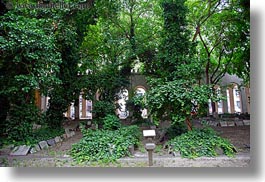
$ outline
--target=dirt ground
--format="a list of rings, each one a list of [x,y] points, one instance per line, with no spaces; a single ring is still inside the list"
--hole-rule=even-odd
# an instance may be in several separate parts
[[[211,127],[214,128],[223,138],[227,138],[236,148],[239,154],[240,153],[250,153],[250,126],[232,126],[228,127]]]
[[[175,157],[171,154],[168,154],[167,150],[162,148],[162,147],[153,154],[154,162],[154,167],[244,167],[249,166],[250,162],[250,126],[227,126],[229,127],[212,126],[221,136],[228,139],[236,148],[238,152],[235,158],[229,158],[225,156],[221,156],[214,158],[200,158],[191,160],[189,159],[183,159],[179,156]],[[0,166],[28,167],[71,167],[75,166],[80,168],[80,165],[75,163],[70,157],[69,152],[73,144],[78,142],[82,138],[82,134],[80,131],[76,131],[74,136],[65,140],[62,142],[46,150],[43,150],[34,154],[29,154],[25,157],[21,157],[13,158],[8,155],[5,162],[2,155],[2,163],[0,155]],[[117,164],[104,165],[100,164],[88,164],[82,167],[148,167],[148,156],[146,151],[140,149],[136,149],[134,157],[127,157],[123,159],[119,160]]]

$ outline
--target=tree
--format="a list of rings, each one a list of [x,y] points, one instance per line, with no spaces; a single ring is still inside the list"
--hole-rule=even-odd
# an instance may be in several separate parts
[[[2,119],[6,119],[9,113],[9,120],[6,121],[6,128],[14,128],[9,133],[18,131],[20,133],[24,135],[31,131],[30,127],[33,122],[28,114],[30,113],[33,119],[33,115],[38,115],[38,111],[35,109],[34,96],[35,89],[38,89],[45,93],[46,92],[55,85],[60,83],[60,80],[56,77],[61,61],[61,56],[56,46],[53,30],[52,21],[48,19],[39,19],[22,16],[16,11],[10,11],[1,17],[0,30],[1,34],[0,38],[1,58],[2,65],[0,68],[0,96],[7,99],[1,99],[1,104],[4,112],[2,118]],[[22,131],[26,128],[27,132]],[[20,112],[19,116],[16,112]]]
[[[78,98],[81,91],[78,73],[79,53],[78,46],[82,40],[82,33],[84,28],[83,23],[93,23],[94,19],[93,15],[94,11],[84,10],[82,12],[73,4],[69,4],[70,9],[34,9],[16,8],[10,12],[10,15],[19,17],[17,18],[4,19],[4,25],[13,20],[20,22],[21,18],[26,20],[21,24],[26,27],[15,27],[20,24],[12,22],[10,24],[14,30],[14,32],[11,36],[16,38],[15,43],[6,38],[7,42],[3,42],[3,46],[9,45],[10,53],[3,58],[6,60],[11,59],[15,60],[16,64],[21,60],[23,67],[21,67],[22,76],[19,70],[12,69],[7,61],[3,64],[14,73],[11,77],[2,81],[11,82],[13,76],[17,80],[24,84],[22,90],[23,89],[27,92],[27,96],[21,99],[22,102],[21,107],[22,107],[29,102],[34,105],[34,96],[32,88],[40,90],[41,94],[51,97],[47,114],[47,119],[51,127],[61,127],[61,123],[63,119],[63,112],[66,111],[71,102]],[[9,89],[13,92],[13,88],[18,86],[17,82],[12,82],[13,86],[10,84],[5,84],[5,90]],[[52,51],[56,53],[58,58],[53,55],[50,55]],[[4,27],[4,30],[9,30],[9,27]],[[28,34],[24,35],[23,31],[27,31]],[[23,43],[24,39],[29,41]],[[24,23],[28,21],[34,23]],[[35,64],[37,63],[41,63],[43,65]],[[45,70],[47,68],[49,72]]]
[[[146,61],[149,56],[145,53],[151,50],[155,50],[157,38],[153,34],[157,34],[158,28],[155,22],[159,22],[155,10],[157,11],[157,2],[152,3],[148,1],[128,0],[125,1],[115,0],[110,5],[108,1],[96,1],[97,13],[97,23],[94,25],[89,25],[83,42],[82,49],[81,71],[85,80],[86,85],[83,90],[89,99],[92,99],[96,92],[100,93],[100,99],[112,102],[119,91],[127,87],[129,83],[129,76],[131,75],[131,71],[135,64]]]
[[[190,121],[192,110],[197,108],[198,106],[203,109],[211,96],[211,89],[207,86],[198,84],[196,81],[197,76],[200,72],[199,66],[199,62],[195,59],[194,54],[195,47],[190,38],[190,34],[186,17],[188,10],[184,4],[184,0],[179,1],[173,0],[164,0],[162,2],[164,22],[164,36],[160,48],[160,52],[156,61],[157,69],[156,67],[157,73],[151,77],[151,81],[148,83],[151,85],[151,89],[148,93],[147,98],[148,109],[154,119],[162,122],[164,119],[171,120],[173,126],[177,122],[181,122],[185,121],[189,130],[193,129]]]
[[[197,27],[193,37],[193,41],[199,38],[199,43],[197,47],[198,56],[200,59],[204,68],[204,73],[205,83],[214,87],[212,89],[215,94],[214,85],[218,84],[226,73],[235,74],[244,79],[246,83],[249,83],[250,63],[250,36],[249,32],[250,28],[249,15],[249,3],[247,0],[235,1],[223,1],[219,0],[207,1],[188,1],[187,4],[191,12],[189,17],[193,27]],[[212,104],[213,112],[215,112],[215,105],[213,101]]]
[[[83,41],[85,28],[84,24],[94,24],[94,14],[95,12],[92,6],[91,9],[83,10],[76,10],[75,8],[68,10],[59,10],[55,13],[48,16],[54,17],[54,24],[56,27],[55,33],[56,35],[56,42],[61,54],[62,58],[62,62],[60,65],[60,70],[57,76],[62,82],[62,84],[56,86],[51,90],[49,94],[50,98],[49,103],[49,108],[47,112],[48,121],[52,127],[60,127],[63,120],[63,113],[66,112],[71,103],[74,102],[76,114],[75,115],[75,119],[79,119],[79,96],[82,91],[84,87],[84,81],[82,76],[80,73],[80,66],[81,62],[80,47]]]

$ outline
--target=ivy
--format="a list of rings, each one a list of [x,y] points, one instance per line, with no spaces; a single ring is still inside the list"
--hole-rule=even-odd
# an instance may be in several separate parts
[[[181,156],[185,158],[195,158],[204,156],[209,157],[214,157],[218,155],[217,150],[222,150],[224,154],[230,157],[233,157],[236,151],[235,147],[226,139],[219,136],[217,134],[213,129],[209,128],[204,128],[200,129],[195,129],[193,130],[176,137],[167,142],[167,145],[171,148],[173,152],[180,152]]]
[[[208,100],[211,96],[211,89],[206,85],[198,85],[195,81],[179,80],[175,80],[168,82],[160,82],[156,83],[156,86],[151,89],[147,94],[147,103],[149,111],[154,117],[161,120],[164,118],[170,119],[173,123],[177,122],[181,122],[185,121],[185,119],[191,115],[192,109],[199,109],[197,114],[204,114],[204,110],[208,108],[204,105],[208,103]]]
[[[103,118],[103,129],[108,130],[115,130],[120,128],[121,126],[121,122],[119,118],[115,115],[110,115],[111,114],[107,115],[107,116]]]
[[[78,144],[72,144],[71,155],[78,163],[84,163],[96,161],[99,162],[113,162],[122,157],[129,156],[130,154],[128,148],[132,145],[136,145],[139,143],[140,135],[140,131],[138,127],[133,125],[128,127],[123,127],[118,130],[97,130],[95,131],[82,129],[83,137]]]

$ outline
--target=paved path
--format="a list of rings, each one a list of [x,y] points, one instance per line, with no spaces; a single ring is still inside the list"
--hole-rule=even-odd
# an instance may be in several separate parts
[[[83,164],[81,165],[74,162],[70,156],[51,157],[47,156],[17,156],[13,157],[9,156],[0,156],[0,167],[8,166],[11,167],[149,167],[148,158],[147,154],[143,154],[142,156],[132,157],[128,157],[120,159],[115,163],[110,164],[92,163]],[[179,157],[167,156],[154,156],[153,161],[153,167],[250,167],[250,154],[239,154],[232,158],[226,156],[210,157],[202,157],[194,159],[188,159]]]

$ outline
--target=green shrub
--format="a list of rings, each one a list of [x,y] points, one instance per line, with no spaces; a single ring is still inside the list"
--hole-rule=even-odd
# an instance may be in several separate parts
[[[187,127],[184,122],[177,122],[175,123],[168,128],[166,132],[166,135],[169,140],[175,138],[175,137],[180,135],[186,132],[187,132]]]
[[[2,138],[2,142],[6,145],[13,144],[16,146],[21,145],[34,145],[40,142],[41,141],[47,140],[53,138],[57,137],[55,136],[60,136],[64,133],[64,129],[60,128],[60,129],[58,128],[56,129],[48,127],[43,127],[39,129],[38,129],[27,135],[24,136],[26,137],[19,139],[21,140],[16,140],[8,138]]]
[[[224,154],[230,157],[234,156],[235,152],[236,151],[234,146],[226,139],[222,138],[219,136],[217,134],[213,129],[209,128],[205,128],[201,129],[193,129],[193,130],[174,138],[167,143],[172,149],[173,151],[177,152],[179,151],[182,157],[187,158],[194,158],[204,156],[210,157],[218,155],[217,150],[218,150],[222,149]]]
[[[57,137],[55,136],[60,136],[65,133],[64,129],[62,128],[58,128],[56,129],[48,127],[43,127],[45,128],[41,128],[33,132],[32,138],[34,138],[37,142],[50,139],[53,138]]]
[[[115,115],[109,115],[111,114],[107,115],[108,116],[104,117],[103,122],[103,128],[106,130],[116,130],[120,128],[121,127],[121,123],[119,118]]]
[[[103,118],[107,116],[108,115],[114,115],[115,113],[115,105],[113,103],[105,101],[96,101],[93,105],[93,112],[92,110],[93,116],[93,121],[99,125],[100,127],[100,129],[103,125]]]
[[[85,162],[94,161],[110,162],[125,156],[129,156],[130,155],[128,147],[132,145],[136,145],[139,143],[140,133],[138,126],[130,126],[128,127],[123,127],[118,130],[95,130],[97,131],[91,130],[82,129],[83,137],[78,144],[72,144],[71,155],[77,162],[81,163]]]
[[[28,136],[32,135],[33,131],[32,127],[34,122],[38,124],[43,123],[44,117],[44,116],[41,112],[35,105],[31,104],[27,104],[19,106],[14,104],[10,110],[11,115],[9,119],[6,120],[5,127],[5,132],[9,135],[7,136],[9,140],[20,141],[24,141]]]
[[[99,118],[103,118],[108,115],[110,114],[114,114],[115,112],[115,108],[114,104],[109,102],[103,101],[96,101],[93,106],[93,111],[92,111],[94,115],[94,117]]]

